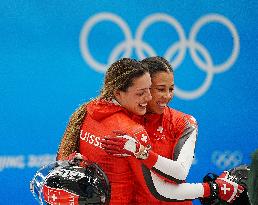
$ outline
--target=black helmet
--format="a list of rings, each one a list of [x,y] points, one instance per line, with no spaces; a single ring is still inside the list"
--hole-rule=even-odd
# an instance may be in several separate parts
[[[83,166],[79,163],[75,161],[56,161],[45,166],[38,171],[35,175],[30,184],[31,191],[40,204],[48,204],[52,205],[56,204],[91,205],[96,204],[105,205],[109,204],[110,196],[110,185],[107,177],[101,168],[95,163],[90,163],[86,162]]]

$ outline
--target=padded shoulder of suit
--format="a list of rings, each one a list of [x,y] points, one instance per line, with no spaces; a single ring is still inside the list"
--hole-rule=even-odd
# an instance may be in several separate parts
[[[142,126],[134,121],[127,115],[123,112],[117,112],[110,116],[107,120],[108,120],[112,123],[117,123],[117,126],[118,130],[120,129],[126,132],[130,130],[130,131],[134,131],[140,129],[144,129],[143,126]]]
[[[174,122],[174,123],[179,121],[181,120],[187,123],[188,122],[193,125],[197,126],[197,124],[196,120],[193,116],[182,112],[174,109],[172,108],[166,107],[164,111],[163,121],[164,120],[170,122]]]

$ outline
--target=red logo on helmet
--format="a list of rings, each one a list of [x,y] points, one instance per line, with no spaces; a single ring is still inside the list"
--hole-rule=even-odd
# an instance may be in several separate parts
[[[44,185],[43,188],[43,194],[44,200],[48,203],[52,205],[79,205],[78,201],[79,197],[79,196],[73,193],[71,193],[65,190],[56,188],[52,188],[48,186]]]

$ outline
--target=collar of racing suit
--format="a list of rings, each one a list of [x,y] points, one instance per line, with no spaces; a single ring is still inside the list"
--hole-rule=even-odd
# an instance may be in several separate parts
[[[152,125],[150,124],[154,125],[153,124],[157,125],[157,124],[161,125],[163,124],[164,116],[166,116],[167,113],[169,108],[167,106],[164,111],[165,112],[161,114],[151,113],[146,113],[146,114],[142,116],[134,115],[132,117],[133,120],[140,124],[145,126],[147,124]]]
[[[112,100],[113,101],[109,101],[102,99],[97,99],[95,100],[94,100],[87,105],[87,112],[94,120],[99,121],[104,119],[115,113],[119,112],[123,112],[130,117],[131,116],[133,115],[124,108],[117,102]]]

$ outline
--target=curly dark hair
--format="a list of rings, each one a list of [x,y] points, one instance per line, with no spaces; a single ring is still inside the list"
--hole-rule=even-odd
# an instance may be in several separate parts
[[[155,56],[153,57],[149,57],[142,60],[141,62],[145,68],[146,67],[147,67],[151,76],[151,77],[158,72],[164,71],[165,72],[172,72],[173,74],[173,69],[169,62],[164,58],[160,56]]]

